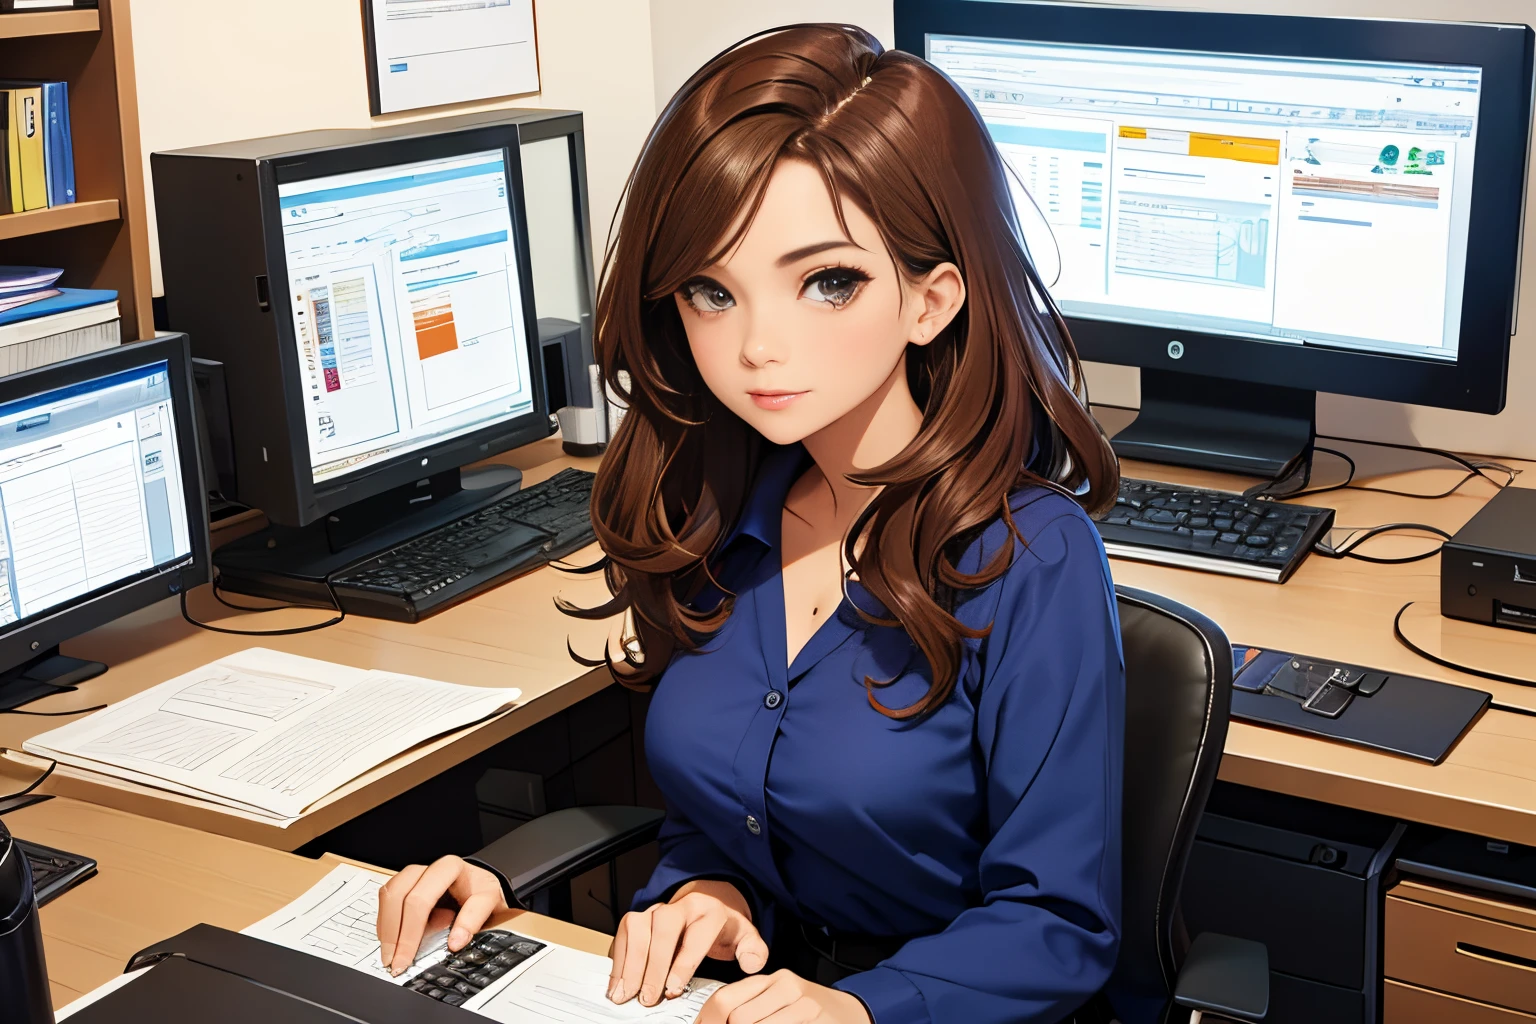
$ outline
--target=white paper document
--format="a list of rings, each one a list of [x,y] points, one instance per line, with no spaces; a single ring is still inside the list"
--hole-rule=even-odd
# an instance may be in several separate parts
[[[24,751],[75,769],[83,769],[206,800],[241,813],[287,825],[327,794],[417,744],[500,713],[518,700],[520,690],[459,685],[378,670],[364,670],[254,647],[179,676],[85,718],[25,741]]]
[[[462,1004],[463,1008],[507,1024],[619,1024],[691,1024],[719,983],[696,978],[681,995],[648,1008],[633,1000],[617,1005],[606,998],[611,962],[608,958],[533,938],[539,951]],[[388,876],[350,865],[340,865],[291,905],[244,930],[245,934],[316,955],[403,985],[447,957],[444,932],[428,934],[412,968],[393,979],[380,963],[380,948],[375,931],[378,890]]]
[[[367,0],[375,87],[372,103],[374,115],[416,108],[532,92],[540,89],[533,0]]]

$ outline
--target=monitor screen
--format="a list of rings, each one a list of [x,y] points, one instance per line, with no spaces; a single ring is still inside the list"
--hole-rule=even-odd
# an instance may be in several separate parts
[[[535,395],[503,152],[496,150],[279,184],[278,189],[313,480],[318,484],[532,411]]]
[[[167,364],[161,361],[0,405],[0,624],[9,624],[47,614],[61,606],[192,560],[192,540]]]
[[[929,35],[927,56],[971,96],[1016,180],[1016,202],[1029,251],[1065,315],[1234,337],[1455,362],[1458,353],[1481,81],[1478,67],[1356,62]]]

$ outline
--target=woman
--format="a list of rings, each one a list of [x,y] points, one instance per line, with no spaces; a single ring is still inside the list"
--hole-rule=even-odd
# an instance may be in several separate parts
[[[701,1022],[1059,1021],[1083,1005],[1108,979],[1118,945],[1123,677],[1111,580],[1089,510],[1114,500],[1117,464],[1079,396],[1080,370],[1060,317],[1028,260],[1002,162],[971,102],[935,68],[856,29],[824,25],[774,30],[730,49],[693,76],[660,117],[633,172],[599,296],[597,348],[607,381],[628,371],[630,409],[598,473],[592,510],[613,602],[579,614],[625,617],[613,671],[629,685],[656,684],[645,736],[650,768],[668,803],[659,864],[614,938],[610,999],[653,1005],[677,993],[706,958],[734,960],[746,976],[716,992]],[[462,904],[448,943],[458,949],[505,899],[495,874],[456,857],[403,871],[383,891],[379,925],[385,960],[403,969],[443,894]]]

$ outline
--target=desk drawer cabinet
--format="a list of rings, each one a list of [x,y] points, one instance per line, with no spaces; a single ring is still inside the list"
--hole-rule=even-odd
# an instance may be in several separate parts
[[[1408,880],[1389,891],[1385,906],[1384,993],[1384,1024],[1414,1024],[1445,1021],[1489,1022],[1493,1024],[1536,1024],[1536,910]]]

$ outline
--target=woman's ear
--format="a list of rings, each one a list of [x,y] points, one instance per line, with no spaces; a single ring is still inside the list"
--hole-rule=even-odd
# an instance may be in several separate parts
[[[914,300],[911,307],[917,314],[909,332],[908,343],[924,347],[935,339],[950,323],[964,304],[966,296],[965,284],[957,267],[952,263],[942,263],[909,286]]]

